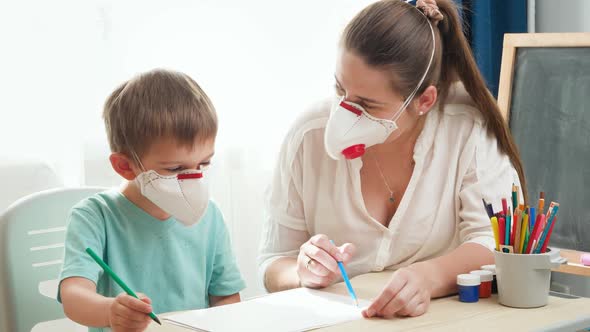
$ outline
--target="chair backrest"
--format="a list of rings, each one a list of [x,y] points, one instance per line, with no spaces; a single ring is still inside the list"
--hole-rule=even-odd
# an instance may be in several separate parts
[[[0,215],[9,206],[18,200],[28,195],[44,190],[63,187],[63,181],[51,166],[42,160],[33,159],[0,157]]]
[[[0,331],[29,332],[36,324],[65,317],[61,306],[55,299],[57,280],[62,264],[63,250],[67,218],[71,208],[81,200],[106,188],[63,188],[44,191],[27,196],[14,203],[0,217],[0,289],[4,289],[4,294],[0,294],[0,306],[6,316],[0,320]]]

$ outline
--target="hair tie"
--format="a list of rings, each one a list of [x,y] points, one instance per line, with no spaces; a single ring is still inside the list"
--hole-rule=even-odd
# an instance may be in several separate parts
[[[420,9],[424,14],[427,17],[437,26],[438,22],[444,19],[444,17],[437,5],[436,0],[416,0],[416,8]]]

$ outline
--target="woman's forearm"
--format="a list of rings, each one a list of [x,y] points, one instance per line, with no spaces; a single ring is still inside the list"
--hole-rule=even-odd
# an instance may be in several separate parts
[[[456,279],[458,274],[467,273],[473,270],[478,270],[482,265],[493,264],[494,260],[492,252],[483,246],[475,243],[467,243],[462,245],[445,255],[426,261],[413,264],[408,267],[419,272],[428,279],[431,286],[431,297],[435,298],[449,295],[457,292]]]
[[[270,292],[276,292],[300,287],[300,281],[297,272],[297,257],[281,257],[270,264],[266,270],[264,278],[264,282],[266,289]]]

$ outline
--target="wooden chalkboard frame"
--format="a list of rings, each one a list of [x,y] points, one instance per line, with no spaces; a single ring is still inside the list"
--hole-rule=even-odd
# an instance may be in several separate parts
[[[536,47],[543,47],[547,48],[558,47],[590,47],[590,33],[524,33],[520,34],[505,34],[504,39],[498,95],[498,105],[505,121],[509,123],[510,117],[510,109],[512,101],[512,95],[514,72],[517,50],[517,48]],[[555,271],[585,276],[590,276],[590,267],[582,267],[577,264],[567,264],[553,270]],[[580,252],[562,249],[562,256],[567,257],[570,263],[579,263]]]
[[[519,34],[505,34],[504,39],[498,94],[498,105],[505,121],[509,121],[511,101],[512,101],[512,91],[514,71],[517,48],[530,47],[590,47],[590,33],[521,33]]]

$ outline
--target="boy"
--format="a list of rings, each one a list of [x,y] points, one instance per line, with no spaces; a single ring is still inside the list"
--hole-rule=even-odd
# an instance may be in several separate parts
[[[109,327],[114,331],[144,331],[150,322],[149,314],[202,308],[241,301],[239,293],[245,286],[237,267],[222,215],[214,203],[209,201],[206,169],[213,155],[217,124],[216,113],[209,99],[193,79],[182,73],[163,70],[155,70],[143,74],[123,84],[112,93],[105,103],[103,116],[111,151],[110,161],[114,170],[126,180],[120,189],[99,193],[77,204],[71,212],[65,243],[65,254],[58,295],[67,316],[78,323],[91,327],[89,331],[102,331],[102,327]],[[88,247],[93,250],[135,291],[145,292],[150,298],[142,294],[139,300],[127,295],[92,259],[84,250]]]

